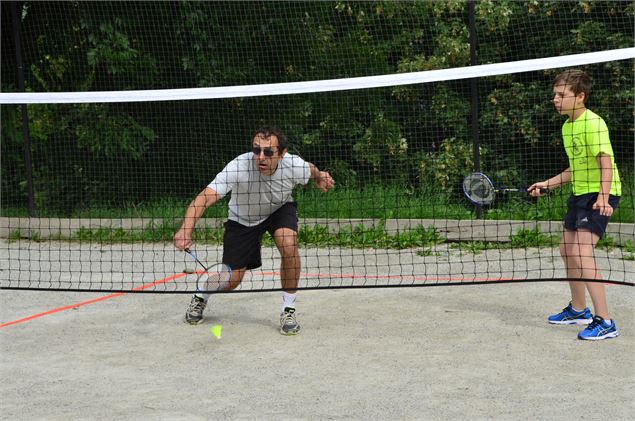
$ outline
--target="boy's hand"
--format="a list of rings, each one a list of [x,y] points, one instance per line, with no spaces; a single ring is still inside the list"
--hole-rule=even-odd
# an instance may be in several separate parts
[[[600,215],[609,217],[613,214],[613,210],[612,206],[608,202],[607,195],[598,194],[598,197],[596,201],[592,206],[592,210],[599,210]]]
[[[531,197],[539,197],[545,195],[548,191],[548,187],[547,182],[543,181],[544,182],[538,182],[531,185],[527,190],[529,193]]]

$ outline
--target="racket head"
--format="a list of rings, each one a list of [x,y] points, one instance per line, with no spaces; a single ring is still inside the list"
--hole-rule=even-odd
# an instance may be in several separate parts
[[[462,185],[464,194],[468,200],[477,205],[488,205],[492,203],[495,197],[496,191],[492,182],[485,174],[478,172],[474,172],[464,177]]]
[[[228,265],[221,263],[214,265],[199,273],[197,280],[197,292],[203,292],[210,293],[223,291],[227,289],[230,282],[232,271]]]

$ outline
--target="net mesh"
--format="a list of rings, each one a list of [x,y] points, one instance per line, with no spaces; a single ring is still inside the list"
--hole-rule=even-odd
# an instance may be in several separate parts
[[[553,77],[567,67],[583,67],[595,83],[587,105],[606,120],[623,188],[622,200],[594,254],[606,281],[627,284],[633,279],[633,56],[633,6],[623,2],[476,2],[478,64],[470,66],[467,2],[328,2],[130,3],[123,8],[114,3],[55,2],[27,3],[18,11],[27,92],[19,94],[16,55],[10,6],[2,2],[2,121],[1,288],[105,291],[188,292],[196,290],[196,262],[171,244],[188,204],[233,158],[250,150],[254,130],[261,125],[278,125],[291,140],[288,150],[332,174],[337,188],[323,194],[310,184],[293,190],[299,216],[300,288],[381,287],[566,279],[558,249],[569,186],[536,200],[524,195],[501,193],[487,209],[476,208],[464,198],[461,185],[464,175],[482,169],[497,187],[526,186],[554,175],[568,166],[560,130],[564,119],[553,110]],[[208,266],[220,261],[229,196],[207,210],[195,229],[193,250]],[[280,290],[280,256],[272,238],[263,236],[262,267],[249,271],[237,291]],[[28,110],[28,165],[21,110]],[[470,123],[477,112],[477,129]]]

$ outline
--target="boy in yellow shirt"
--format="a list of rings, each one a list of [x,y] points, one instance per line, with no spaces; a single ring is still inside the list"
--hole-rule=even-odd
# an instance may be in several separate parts
[[[591,90],[591,81],[587,74],[580,70],[567,70],[556,77],[553,86],[553,103],[559,113],[568,117],[562,128],[563,144],[569,160],[569,168],[547,180],[531,185],[528,190],[533,197],[542,195],[541,189],[552,189],[571,182],[573,194],[568,200],[568,210],[564,220],[564,230],[560,244],[560,252],[564,262],[571,292],[571,302],[562,312],[549,316],[548,321],[553,324],[583,324],[588,326],[577,335],[580,340],[596,340],[617,337],[618,333],[615,323],[609,316],[604,284],[596,281],[583,282],[578,280],[602,280],[593,255],[593,249],[605,231],[610,217],[617,206],[621,195],[621,182],[615,163],[607,126],[603,119],[584,106]],[[586,289],[592,300],[595,317],[586,306]]]

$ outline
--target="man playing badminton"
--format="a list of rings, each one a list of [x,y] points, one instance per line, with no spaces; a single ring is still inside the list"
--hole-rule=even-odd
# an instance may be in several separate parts
[[[204,190],[200,192],[187,208],[182,225],[174,236],[174,245],[183,251],[192,245],[192,231],[206,209],[231,192],[229,204],[229,216],[225,224],[222,262],[232,269],[231,276],[227,289],[234,289],[240,284],[247,270],[261,267],[261,238],[265,231],[270,233],[281,255],[281,282],[283,290],[283,301],[280,319],[280,332],[285,335],[296,335],[300,330],[295,313],[295,301],[301,265],[297,244],[298,221],[296,204],[293,200],[292,191],[297,184],[306,185],[311,178],[322,192],[326,192],[334,186],[334,181],[328,172],[320,171],[315,165],[287,152],[287,137],[274,127],[262,127],[256,131],[252,141],[252,151],[241,155],[229,162],[226,166]],[[185,314],[185,323],[198,324],[203,321],[203,312],[210,294],[195,293]]]
[[[599,340],[619,336],[614,320],[610,320],[604,285],[600,282],[580,282],[575,279],[600,280],[601,276],[594,259],[593,249],[606,230],[609,219],[618,204],[621,193],[621,182],[615,162],[607,126],[603,119],[584,106],[591,89],[591,79],[582,70],[568,70],[558,75],[553,83],[554,105],[559,113],[568,117],[562,128],[563,141],[570,166],[562,172],[547,180],[533,184],[528,190],[533,197],[542,195],[539,189],[551,189],[571,182],[573,193],[568,202],[568,210],[564,220],[564,231],[560,245],[560,252],[564,261],[571,293],[571,302],[560,313],[549,316],[548,321],[553,324],[571,324],[588,325],[577,335],[580,340]],[[586,289],[592,299],[595,317],[586,306]]]

